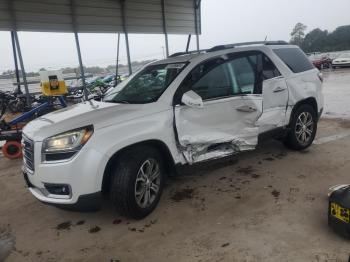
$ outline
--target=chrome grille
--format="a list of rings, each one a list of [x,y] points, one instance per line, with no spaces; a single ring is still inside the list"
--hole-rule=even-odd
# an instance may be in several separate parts
[[[23,159],[25,167],[27,167],[30,171],[34,171],[34,142],[26,137],[24,135],[23,137],[23,142],[22,140],[23,146]]]

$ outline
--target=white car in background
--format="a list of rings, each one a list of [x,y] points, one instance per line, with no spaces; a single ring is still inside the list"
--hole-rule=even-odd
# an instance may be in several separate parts
[[[154,62],[144,67],[105,95],[103,101],[88,101],[42,116],[27,124],[23,130],[24,177],[32,194],[41,201],[62,207],[80,209],[100,205],[102,193],[108,193],[115,207],[121,214],[139,219],[151,213],[158,204],[166,176],[175,173],[182,167],[255,149],[261,139],[271,137],[281,139],[290,149],[303,150],[311,145],[316,133],[318,120],[323,110],[322,77],[300,48],[280,42],[247,43],[217,46],[205,51],[188,53],[177,53],[167,59]]]
[[[350,67],[350,53],[346,53],[342,54],[332,61],[332,65],[334,68],[341,67]]]

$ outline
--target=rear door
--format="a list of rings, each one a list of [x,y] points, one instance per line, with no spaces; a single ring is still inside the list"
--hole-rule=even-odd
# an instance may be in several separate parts
[[[227,55],[212,59],[201,64],[194,68],[184,81],[178,90],[180,94],[179,97],[184,93],[191,90],[198,94],[203,99],[203,107],[199,108],[187,106],[178,102],[174,109],[175,111],[175,122],[179,145],[186,159],[189,163],[193,163],[211,159],[218,158],[242,151],[255,149],[258,141],[258,126],[255,124],[262,111],[262,95],[261,93],[262,83],[259,79],[261,63],[257,52],[247,52],[242,54],[237,54]]]
[[[263,82],[262,90],[263,96],[263,113],[258,123],[259,125],[259,131],[260,133],[268,131],[286,125],[286,112],[288,101],[288,90],[285,78],[281,74],[277,68],[271,60],[264,54],[262,57],[263,66],[263,70],[262,74]]]

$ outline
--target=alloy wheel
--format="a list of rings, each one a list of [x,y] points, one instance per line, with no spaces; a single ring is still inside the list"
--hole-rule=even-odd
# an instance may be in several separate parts
[[[146,208],[152,205],[156,198],[159,192],[161,180],[160,169],[159,165],[155,159],[148,159],[144,161],[139,169],[136,179],[135,186],[135,198],[138,205],[142,208]]]
[[[314,128],[314,121],[312,116],[311,113],[307,112],[302,112],[298,117],[298,118],[296,122],[295,131],[297,141],[302,145],[307,145],[312,137],[312,136]]]

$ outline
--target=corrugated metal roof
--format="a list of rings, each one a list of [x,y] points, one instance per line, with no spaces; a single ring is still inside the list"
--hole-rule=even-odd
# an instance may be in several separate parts
[[[123,32],[121,6],[120,0],[0,0],[0,30],[37,31],[62,32],[73,32],[73,21],[76,21],[76,27],[78,32],[92,32],[96,33],[103,32],[108,33]],[[162,9],[161,0],[126,0],[125,4],[126,26],[128,33],[164,33],[162,21]],[[192,34],[196,33],[195,16],[195,0],[165,0],[165,21],[167,33],[174,34]],[[200,12],[197,12],[198,30],[200,34]]]

